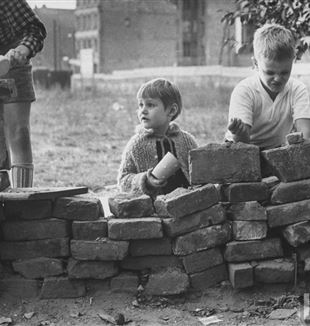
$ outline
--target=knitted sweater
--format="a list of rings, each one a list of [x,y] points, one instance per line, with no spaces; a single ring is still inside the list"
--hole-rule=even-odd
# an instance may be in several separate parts
[[[157,144],[162,144],[163,142],[172,144],[173,151],[180,163],[181,170],[188,181],[189,179],[189,151],[198,147],[195,138],[189,133],[180,129],[176,123],[171,122],[164,138],[155,137],[151,130],[147,130],[140,126],[139,125],[135,135],[128,142],[123,153],[117,180],[119,189],[121,191],[127,192],[144,193],[153,196],[155,196],[164,192],[160,189],[150,189],[146,184],[148,170],[154,168],[167,151],[166,146],[160,146]]]

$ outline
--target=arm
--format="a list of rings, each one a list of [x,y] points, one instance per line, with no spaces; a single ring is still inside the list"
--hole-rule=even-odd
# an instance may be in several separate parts
[[[310,139],[310,119],[297,119],[295,122],[295,124],[296,130],[302,132],[305,139]]]

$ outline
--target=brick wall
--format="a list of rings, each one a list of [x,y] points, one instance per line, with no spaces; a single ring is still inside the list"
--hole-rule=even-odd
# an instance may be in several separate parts
[[[153,202],[149,196],[120,193],[108,199],[111,215],[105,216],[100,200],[87,194],[48,197],[39,193],[34,197],[21,197],[13,193],[1,193],[2,206],[0,211],[1,231],[0,255],[1,261],[0,276],[0,290],[12,292],[19,297],[36,296],[43,298],[76,297],[86,295],[90,280],[105,283],[106,289],[151,295],[171,295],[183,293],[190,289],[203,290],[220,282],[229,280],[234,288],[246,288],[258,283],[294,283],[308,273],[310,260],[310,224],[309,220],[310,198],[310,143],[303,141],[300,134],[294,134],[287,137],[289,144],[283,147],[260,152],[257,146],[242,144],[209,144],[191,151],[189,156],[190,164],[191,189],[178,188],[170,194],[158,196]]]

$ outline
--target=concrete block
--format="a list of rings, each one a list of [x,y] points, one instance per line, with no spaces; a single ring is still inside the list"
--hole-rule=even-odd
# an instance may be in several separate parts
[[[172,253],[172,240],[168,238],[162,238],[160,239],[156,239],[136,240],[130,241],[130,245],[129,250],[131,256],[138,256],[167,255],[171,255]]]
[[[231,228],[229,224],[225,223],[226,224],[212,226],[194,231],[184,235],[177,237],[174,244],[173,251],[175,255],[186,255],[190,254],[194,252],[200,251],[211,248],[226,244],[231,238]]]
[[[220,203],[213,206],[202,211],[187,215],[180,218],[163,218],[162,221],[164,232],[166,234],[170,237],[173,237],[196,230],[205,227],[213,225],[222,224],[226,219],[226,211],[222,204]]]
[[[118,274],[119,270],[115,262],[111,261],[78,261],[74,259],[70,258],[68,262],[67,270],[69,279],[104,279],[112,277]]]
[[[103,216],[103,210],[102,205],[99,199],[85,196],[85,197],[78,195],[79,196],[65,197],[57,198],[54,205],[53,214],[54,217],[60,218],[68,220],[79,220],[79,221],[83,220],[87,221],[98,220],[99,216]]]
[[[262,261],[258,262],[254,269],[255,282],[268,283],[283,283],[292,282],[294,279],[294,264],[292,260],[286,259],[277,259],[273,260]]]
[[[160,216],[166,217],[170,217],[179,218],[200,211],[204,210],[218,203],[219,199],[219,195],[217,190],[214,185],[208,184],[203,186],[194,188],[192,189],[178,188],[172,192],[166,195],[161,195],[157,197],[154,203],[156,213]]]
[[[279,238],[271,238],[269,239],[260,240],[244,241],[234,241],[227,243],[224,255],[224,259],[228,262],[246,262],[252,260],[274,258],[283,257],[283,250],[281,242]]]
[[[30,241],[10,242],[0,242],[0,259],[5,260],[32,259],[30,258],[47,257],[51,258],[62,257],[68,257],[70,253],[69,246],[69,238],[63,238],[61,239],[54,239],[34,240]]]
[[[305,179],[307,180],[294,181],[286,183],[281,182],[273,189],[270,202],[272,203],[270,204],[282,204],[291,202],[295,202],[305,200],[310,198],[310,179]]]
[[[166,269],[151,273],[148,280],[148,281],[145,287],[145,294],[150,295],[175,295],[180,294],[186,292],[189,287],[189,280],[188,275],[179,269],[171,268]]]
[[[169,267],[178,268],[182,268],[182,264],[181,260],[177,257],[173,255],[169,255],[165,256],[152,256],[134,257],[128,256],[123,259],[120,263],[121,268],[126,270],[137,271],[141,271],[146,269],[155,270],[164,269]]]
[[[246,262],[247,263],[229,263],[228,265],[229,275],[229,279],[234,289],[240,289],[250,287],[254,285],[253,268],[250,264]]]
[[[282,232],[283,236],[290,245],[294,247],[297,247],[310,241],[310,221],[304,221],[306,222],[301,222],[293,224],[290,225],[284,228],[283,228]]]
[[[123,272],[111,278],[110,286],[111,290],[111,291],[116,292],[135,293],[137,292],[138,282],[138,278],[137,274],[129,272]]]
[[[113,215],[118,218],[133,218],[153,216],[154,212],[152,200],[149,196],[145,195],[141,195],[139,196],[135,194],[129,193],[119,193],[114,196],[108,199],[108,202],[110,210]]]
[[[266,238],[267,234],[267,223],[264,221],[233,221],[232,224],[232,229],[233,239],[242,241],[245,240],[257,240]]]
[[[69,226],[67,221],[54,218],[49,218],[42,220],[37,220],[19,221],[5,222],[2,224],[3,238],[4,240],[13,241],[34,240],[45,239],[64,238],[69,236]]]
[[[220,249],[217,247],[218,248],[214,248],[194,253],[191,254],[183,257],[182,260],[185,270],[188,274],[191,274],[201,272],[205,270],[218,265],[223,264],[223,256]]]
[[[73,221],[72,226],[72,235],[73,239],[80,240],[95,240],[98,238],[104,238],[108,236],[108,229],[107,220],[105,219],[100,219],[102,220],[92,221]]]
[[[43,219],[52,217],[52,200],[15,200],[13,201],[9,201],[5,202],[4,207],[4,212],[6,219],[13,219],[32,220]]]
[[[191,287],[197,290],[203,290],[207,288],[211,287],[222,281],[224,281],[228,279],[228,275],[226,267],[226,264],[220,264],[222,265],[215,266],[198,273],[191,274],[189,275]]]
[[[254,182],[262,180],[261,179],[259,148],[257,146],[243,143],[227,143],[221,144],[211,143],[207,145],[190,151],[189,157],[190,163],[190,176],[191,184],[220,183],[218,184],[245,182]]]
[[[12,264],[14,271],[19,273],[25,277],[30,279],[43,278],[47,277],[60,275],[65,272],[64,267],[64,263],[62,260],[55,258],[39,257],[37,258],[14,261]]]
[[[117,240],[146,239],[161,238],[163,237],[163,233],[161,219],[159,218],[145,217],[147,218],[141,218],[119,219],[121,218],[113,219],[109,219],[108,224],[108,235],[110,239]]]
[[[294,223],[310,220],[310,216],[308,212],[310,211],[310,200],[306,200],[297,202],[271,206],[267,206],[266,209],[267,214],[268,224],[270,228],[288,225]]]
[[[261,152],[262,157],[266,163],[270,166],[276,176],[283,182],[289,182],[304,179],[310,178],[310,167],[309,163],[310,159],[310,142],[305,142],[301,144],[291,145],[285,146],[273,149],[266,150]]]
[[[237,221],[267,221],[267,217],[266,208],[259,204],[258,202],[254,201],[251,201],[247,202],[242,202],[229,205],[228,204],[227,211],[227,217],[232,220]]]
[[[81,280],[72,280],[68,278],[64,277],[53,277],[49,278],[45,278],[42,287],[40,294],[40,299],[47,299],[70,298],[75,298],[82,297],[86,295],[86,290],[85,283]]]
[[[116,241],[105,238],[106,239],[94,240],[93,241],[87,240],[71,240],[70,244],[72,257],[78,260],[101,260],[106,261],[113,260],[111,261],[117,260],[121,260],[127,256],[128,252],[129,242],[127,241]]]
[[[264,201],[268,200],[270,195],[268,186],[263,182],[246,182],[244,183],[234,183],[227,185],[223,185],[221,190],[222,194],[223,201],[232,202],[236,202],[259,201]]]

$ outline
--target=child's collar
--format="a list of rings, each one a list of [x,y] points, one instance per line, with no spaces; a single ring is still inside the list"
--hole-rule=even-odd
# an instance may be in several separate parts
[[[166,132],[165,136],[173,136],[177,135],[180,131],[180,128],[177,123],[173,122],[170,122],[169,126]],[[155,136],[154,135],[154,130],[152,129],[146,129],[140,125],[139,124],[136,128],[136,133],[146,136],[151,137]]]

